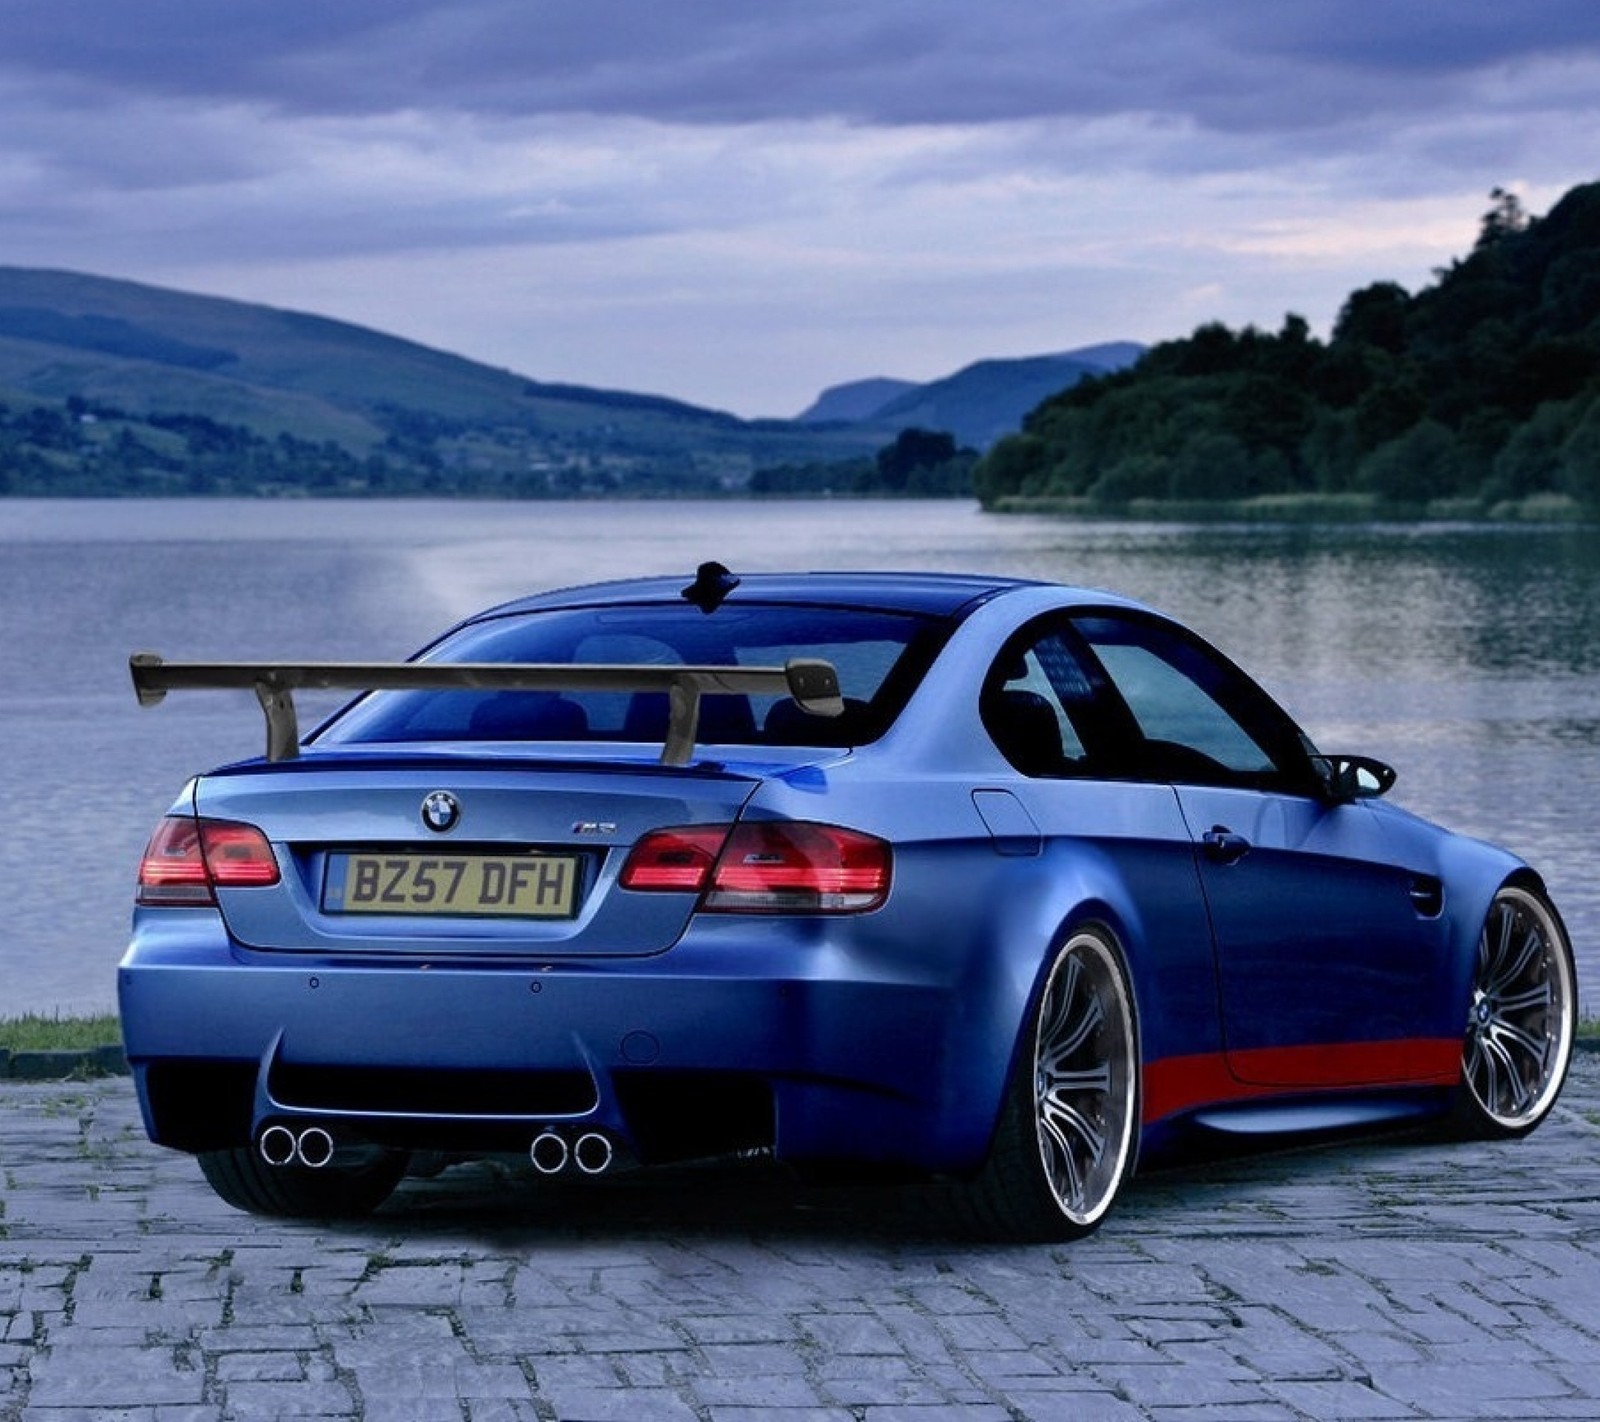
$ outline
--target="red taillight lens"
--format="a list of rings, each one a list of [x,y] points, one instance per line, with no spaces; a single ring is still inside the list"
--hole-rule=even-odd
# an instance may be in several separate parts
[[[624,888],[641,891],[699,892],[705,888],[730,828],[726,825],[663,829],[648,834],[635,845],[623,867],[619,881]]]
[[[708,910],[756,912],[859,912],[878,907],[888,895],[891,853],[886,842],[855,831],[807,822],[746,822],[736,826],[720,856],[705,905]]]
[[[279,881],[279,870],[269,842],[260,830],[247,824],[173,816],[162,821],[148,844],[140,866],[137,902],[154,906],[203,906],[215,904],[215,887],[269,886]]]
[[[776,821],[660,830],[644,837],[631,852],[620,881],[625,889],[704,892],[703,910],[715,912],[797,913],[853,913],[878,908],[887,897],[891,875],[891,849],[885,841],[851,830],[808,822]]]
[[[252,825],[203,820],[200,824],[202,849],[214,883],[223,887],[269,886],[279,882],[278,864],[266,836]]]

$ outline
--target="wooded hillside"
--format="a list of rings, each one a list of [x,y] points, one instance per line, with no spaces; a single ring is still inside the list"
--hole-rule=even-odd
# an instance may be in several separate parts
[[[974,472],[977,492],[987,506],[1040,497],[1113,507],[1139,500],[1238,500],[1264,495],[1364,495],[1400,509],[1453,500],[1485,508],[1552,495],[1600,505],[1600,182],[1572,189],[1544,218],[1530,218],[1515,197],[1497,189],[1473,249],[1415,295],[1391,281],[1372,284],[1347,298],[1327,342],[1314,338],[1305,319],[1289,314],[1276,334],[1212,324],[1152,348],[1129,370],[1085,381],[1037,407],[1019,434],[998,442]]]

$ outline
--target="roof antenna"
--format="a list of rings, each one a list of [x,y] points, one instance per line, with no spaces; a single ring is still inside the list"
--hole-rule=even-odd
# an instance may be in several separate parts
[[[699,565],[694,582],[681,590],[681,596],[707,614],[716,610],[740,582],[739,578],[720,562],[708,561]]]

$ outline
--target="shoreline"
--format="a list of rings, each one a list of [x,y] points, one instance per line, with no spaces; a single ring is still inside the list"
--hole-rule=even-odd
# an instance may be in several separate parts
[[[501,504],[528,507],[574,505],[709,503],[721,505],[969,503],[980,513],[998,516],[1025,514],[1085,520],[1189,523],[1476,524],[1591,526],[1600,522],[1600,506],[1584,504],[1564,494],[1547,493],[1490,501],[1468,496],[1444,497],[1421,503],[1394,502],[1369,493],[1278,493],[1226,499],[1135,499],[1111,504],[1080,495],[1010,494],[986,502],[974,491],[951,493],[822,490],[755,493],[739,490],[641,491],[591,496],[519,497],[471,492],[358,493],[349,490],[313,491],[295,489],[205,494],[134,493],[32,494],[0,493],[0,508],[33,504],[212,505],[230,503],[277,505],[397,503],[484,506]]]
[[[1359,493],[1326,494],[1302,493],[1261,495],[1239,499],[1205,500],[1138,499],[1110,505],[1081,496],[1009,495],[981,505],[981,511],[997,515],[1026,514],[1099,521],[1134,521],[1193,523],[1430,525],[1437,524],[1494,524],[1582,526],[1600,523],[1600,511],[1563,495],[1542,494],[1514,500],[1485,501],[1462,497],[1436,499],[1422,504],[1402,504]]]

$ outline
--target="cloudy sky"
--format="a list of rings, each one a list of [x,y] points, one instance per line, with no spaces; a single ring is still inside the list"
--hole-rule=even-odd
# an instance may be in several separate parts
[[[1600,5],[1593,0],[117,0],[5,0],[0,7],[0,264],[73,269],[334,315],[545,379],[661,393],[747,415],[796,414],[825,385],[878,374],[929,380],[983,356],[1039,354],[1114,339],[1161,340],[1210,319],[1275,328],[1294,310],[1324,333],[1348,291],[1379,278],[1417,287],[1472,243],[1493,186],[1511,187],[1538,214],[1574,184],[1600,179]]]

